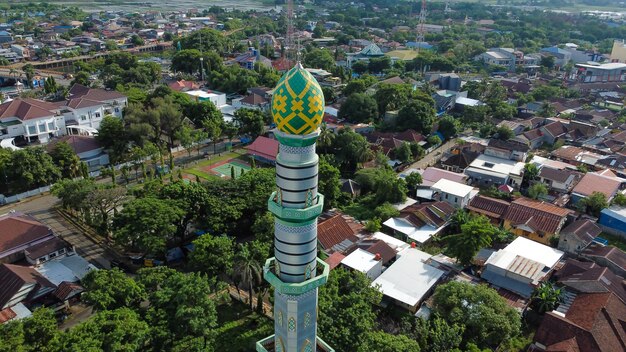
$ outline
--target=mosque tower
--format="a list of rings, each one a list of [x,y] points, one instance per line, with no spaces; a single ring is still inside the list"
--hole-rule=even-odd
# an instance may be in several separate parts
[[[274,257],[267,260],[264,266],[264,278],[274,287],[274,320],[275,334],[256,343],[256,352],[312,352],[335,351],[317,336],[318,288],[327,281],[329,269],[327,264],[317,258],[317,220],[323,209],[324,196],[318,193],[318,156],[314,150],[324,112],[324,99],[322,91],[316,79],[298,63],[281,77],[274,91],[271,110],[277,129],[275,135],[280,144],[276,162],[276,190],[268,199],[268,208],[275,216]]]

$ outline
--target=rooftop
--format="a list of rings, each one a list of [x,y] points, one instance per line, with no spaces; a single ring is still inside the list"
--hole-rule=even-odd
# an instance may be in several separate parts
[[[524,167],[524,163],[519,162],[512,160],[499,158],[482,154],[477,157],[470,165],[470,169],[471,168],[507,175],[511,174],[516,175],[521,175]]]
[[[363,273],[367,273],[381,261],[375,259],[375,255],[367,251],[357,248],[357,249],[344,258],[340,263],[346,266]]]
[[[521,264],[525,263],[519,258],[528,259],[527,264],[537,263],[549,268],[553,268],[564,254],[564,252],[522,237],[518,237],[503,249],[496,252],[487,260],[486,264],[490,264],[503,269],[512,269],[519,270],[520,268],[513,265],[514,263]]]
[[[441,270],[424,263],[431,255],[413,248],[409,248],[401,253],[400,257],[372,283],[372,287],[377,287],[384,295],[406,304],[412,307],[425,298],[425,296],[430,290],[440,279],[444,275],[444,271]]]
[[[46,226],[30,216],[19,213],[11,213],[0,216],[0,253],[35,241],[43,239],[51,235],[51,230]]]
[[[588,172],[583,176],[581,180],[574,188],[571,192],[584,196],[589,196],[595,192],[599,192],[605,195],[609,199],[615,195],[623,181],[621,179],[604,175],[598,173]]]
[[[451,194],[455,196],[461,197],[465,197],[471,193],[474,187],[468,185],[452,181],[445,179],[441,179],[431,186],[432,189],[438,190],[445,193]]]

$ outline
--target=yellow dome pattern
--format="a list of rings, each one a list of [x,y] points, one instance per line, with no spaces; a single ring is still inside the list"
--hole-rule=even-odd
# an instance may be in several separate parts
[[[273,94],[271,108],[272,115],[278,130],[287,134],[296,135],[305,135],[315,132],[322,123],[324,112],[324,98],[322,90],[315,78],[298,63],[296,66],[283,75],[277,84]]]

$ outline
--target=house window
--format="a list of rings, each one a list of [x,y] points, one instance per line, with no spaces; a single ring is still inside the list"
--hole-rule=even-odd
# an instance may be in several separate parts
[[[32,135],[35,134],[37,134],[36,126],[28,126],[28,133]]]
[[[55,130],[54,122],[49,122],[48,125],[48,130],[51,130],[49,131]]]
[[[455,197],[454,202],[457,203],[458,203],[458,197]]]
[[[51,259],[57,256],[57,254],[55,253],[50,253],[49,256],[50,260]]]
[[[46,132],[46,125],[45,123],[41,123],[39,126],[39,132]]]
[[[119,113],[120,109],[119,111],[119,108],[116,107],[115,110],[116,113]]]
[[[100,118],[101,114],[98,112],[96,112],[95,115],[96,118]]]
[[[86,121],[87,119],[88,118],[84,115],[81,115],[81,121]]]
[[[63,248],[59,250],[58,253],[60,254],[64,254],[65,253],[65,249]]]

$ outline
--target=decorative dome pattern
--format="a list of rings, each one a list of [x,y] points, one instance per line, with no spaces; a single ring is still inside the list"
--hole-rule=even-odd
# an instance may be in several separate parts
[[[312,133],[316,131],[322,122],[324,111],[324,98],[322,90],[315,78],[298,63],[296,66],[283,75],[279,81],[274,91],[271,108],[272,115],[279,131],[293,135],[304,135]]]

